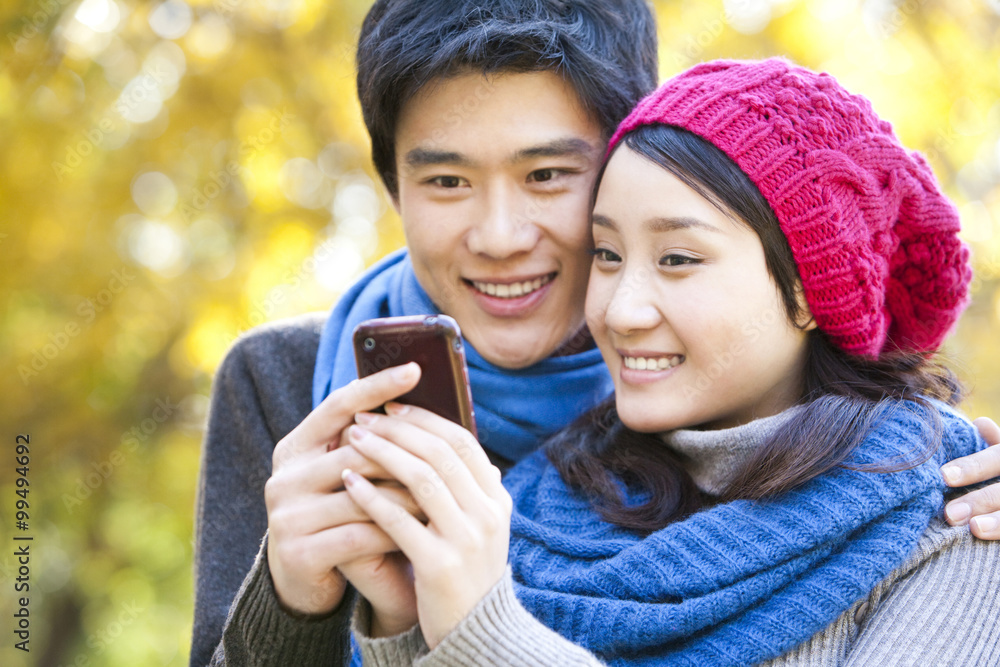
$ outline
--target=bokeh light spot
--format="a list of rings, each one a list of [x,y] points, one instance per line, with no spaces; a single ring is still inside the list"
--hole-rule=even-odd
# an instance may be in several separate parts
[[[172,180],[161,172],[153,171],[141,174],[132,181],[131,192],[133,200],[140,209],[149,216],[160,217],[168,215],[175,208],[178,198],[178,192]]]
[[[191,27],[192,19],[191,8],[181,0],[168,0],[155,7],[149,16],[149,25],[156,34],[165,39],[177,39],[184,36]]]

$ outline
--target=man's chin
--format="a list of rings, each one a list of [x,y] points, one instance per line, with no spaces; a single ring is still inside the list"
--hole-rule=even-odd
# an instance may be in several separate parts
[[[481,345],[472,343],[479,354],[490,363],[503,368],[514,370],[525,368],[543,360],[555,352],[555,346],[548,346],[543,349],[539,345],[537,337],[511,335],[500,341],[492,340],[484,340]],[[523,344],[512,344],[512,341],[522,340]]]

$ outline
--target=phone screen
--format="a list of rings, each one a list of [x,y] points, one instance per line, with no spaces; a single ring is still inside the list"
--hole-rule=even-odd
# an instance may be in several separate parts
[[[421,379],[414,389],[400,397],[397,401],[430,410],[465,427],[475,435],[475,423],[463,343],[457,323],[447,315],[382,318],[362,322],[354,331],[354,346],[359,377],[364,377],[385,368],[416,362],[421,368]]]

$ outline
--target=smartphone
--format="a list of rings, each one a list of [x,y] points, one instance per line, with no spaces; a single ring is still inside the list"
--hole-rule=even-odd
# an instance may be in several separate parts
[[[471,391],[460,329],[454,319],[444,314],[370,319],[360,323],[352,333],[358,376],[364,377],[386,368],[416,362],[421,368],[421,378],[414,389],[398,398],[398,402],[425,408],[463,426],[473,434],[477,435]]]

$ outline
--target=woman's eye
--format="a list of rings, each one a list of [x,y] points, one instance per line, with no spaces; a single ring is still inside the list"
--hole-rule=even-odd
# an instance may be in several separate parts
[[[430,179],[430,182],[442,188],[456,188],[461,186],[464,180],[460,177],[454,176],[440,176]]]
[[[605,248],[594,248],[591,252],[596,261],[605,262],[617,262],[621,261],[621,257],[615,253]]]
[[[701,263],[699,259],[685,255],[671,254],[663,257],[660,261],[661,265],[674,267],[679,266],[696,264]]]

